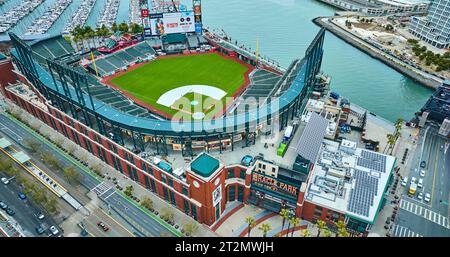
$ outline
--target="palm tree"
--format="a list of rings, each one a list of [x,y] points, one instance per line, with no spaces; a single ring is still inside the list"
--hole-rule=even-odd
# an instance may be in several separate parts
[[[332,234],[330,230],[328,229],[324,229],[323,232],[323,236],[326,237],[331,237]]]
[[[310,229],[304,229],[302,232],[302,237],[310,237],[311,235],[310,231],[308,230]]]
[[[248,237],[250,237],[251,230],[255,225],[256,222],[255,221],[254,217],[250,216],[247,216],[245,220],[248,225]]]
[[[261,225],[258,229],[262,231],[263,233],[263,237],[266,237],[268,232],[271,230],[271,226],[269,224],[265,223]]]
[[[394,143],[395,145],[395,138],[393,134],[388,134],[386,135],[387,139],[387,143],[385,149],[384,147],[383,153],[387,152],[386,151],[387,148],[388,150],[388,152],[390,148],[393,147]],[[390,146],[389,147],[389,148],[386,147]]]
[[[336,237],[340,236],[341,235],[348,234],[347,230],[346,229],[346,225],[344,221],[340,220],[336,222],[335,223],[336,228],[337,226],[338,233],[336,233]]]
[[[284,227],[286,219],[288,219],[289,217],[289,210],[287,209],[281,209],[280,214],[281,217],[283,218],[282,223],[282,230]]]
[[[292,238],[295,230],[295,227],[300,223],[300,219],[296,217],[294,217],[290,219],[290,224],[291,222],[293,227],[292,229],[291,236]]]
[[[322,220],[318,220],[317,222],[318,230],[317,237],[319,237],[321,233],[325,228],[326,230],[326,222]]]

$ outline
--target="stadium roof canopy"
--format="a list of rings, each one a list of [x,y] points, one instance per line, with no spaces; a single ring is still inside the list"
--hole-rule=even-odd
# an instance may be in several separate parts
[[[313,112],[310,119],[305,128],[297,144],[296,150],[297,154],[311,162],[315,162],[325,135],[328,124],[328,120],[322,117],[317,113]]]
[[[184,34],[180,34],[176,33],[178,34],[168,34],[162,37],[163,43],[168,44],[182,43],[186,41],[187,39],[185,35]]]
[[[199,175],[206,178],[208,177],[218,169],[220,164],[218,160],[207,154],[203,153],[194,160],[191,164],[191,171],[192,171]]]

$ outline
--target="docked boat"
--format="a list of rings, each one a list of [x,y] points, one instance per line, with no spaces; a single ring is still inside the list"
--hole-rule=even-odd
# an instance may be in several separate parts
[[[74,29],[74,28],[78,26],[83,27],[85,24],[97,0],[83,0],[82,2],[72,17],[66,25],[63,31],[63,34],[70,34]]]
[[[46,9],[46,11],[27,28],[26,35],[35,35],[42,34],[46,33],[67,8],[71,4],[73,0],[57,0],[54,4]]]
[[[105,6],[101,14],[97,23],[97,27],[99,28],[103,26],[104,24],[107,28],[111,29],[114,22],[115,22],[117,17],[120,3],[120,0],[107,0],[105,4]]]
[[[0,33],[3,33],[7,31],[13,27],[22,19],[35,10],[38,6],[44,2],[44,0],[25,0],[25,1],[19,4],[19,5],[4,13],[0,16]]]

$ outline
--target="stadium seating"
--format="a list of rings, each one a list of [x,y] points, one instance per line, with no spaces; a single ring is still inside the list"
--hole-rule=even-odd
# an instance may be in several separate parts
[[[44,61],[45,58],[55,59],[59,59],[64,61],[71,62],[79,60],[78,56],[74,57],[75,51],[69,42],[68,42],[61,36],[55,36],[57,37],[52,37],[35,43],[31,45],[34,54],[38,61],[40,60]]]
[[[124,67],[127,67],[130,63],[134,63],[147,58],[151,56],[156,54],[155,50],[145,41],[135,45],[110,54],[103,58],[97,59],[95,62],[99,76],[103,77],[108,75],[119,70]],[[89,66],[94,71],[94,66],[92,62]]]

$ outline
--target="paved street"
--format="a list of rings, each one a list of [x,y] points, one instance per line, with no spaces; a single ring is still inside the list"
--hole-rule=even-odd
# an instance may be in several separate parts
[[[129,200],[125,198],[114,190],[114,194],[112,192],[108,195],[101,195],[104,197],[108,196],[106,200],[113,210],[121,213],[121,215],[126,215],[125,219],[130,223],[129,225],[139,226],[139,229],[148,236],[159,236],[162,231],[174,235],[171,231],[162,224],[151,217]],[[43,150],[51,152],[56,159],[60,162],[63,167],[72,166],[82,174],[81,184],[89,190],[96,188],[101,182],[96,178],[87,172],[87,168],[83,166],[67,155],[62,151],[51,145],[42,142],[41,146]],[[0,129],[18,144],[23,147],[23,140],[29,138],[42,140],[39,137],[20,126],[15,122],[11,120],[5,115],[1,114],[0,117]]]
[[[405,236],[418,234],[424,236],[450,236],[449,212],[450,186],[450,153],[448,149],[447,139],[437,134],[437,128],[430,126],[421,130],[421,138],[417,146],[417,150],[415,154],[411,159],[411,171],[406,175],[408,178],[408,185],[402,188],[402,196],[399,205],[398,217],[396,219],[395,224],[391,230],[394,236]],[[413,176],[416,180],[423,179],[423,187],[418,189],[415,195],[411,197],[407,195],[410,181]],[[425,197],[426,192],[430,194],[431,198],[429,202],[418,199],[418,195],[421,191]],[[426,163],[425,168],[420,167],[422,160]],[[425,170],[425,176],[420,176],[420,170]]]
[[[57,226],[50,216],[28,198],[24,200],[19,199],[18,195],[21,191],[20,187],[13,178],[8,185],[0,184],[0,200],[7,204],[9,207],[15,211],[15,213],[12,217],[8,215],[2,209],[0,211],[4,212],[5,216],[9,217],[19,224],[23,231],[26,236],[39,236],[35,230],[35,228],[42,224],[46,228],[54,225]],[[36,215],[36,214],[40,212],[44,212],[46,217],[43,220],[39,220]],[[48,230],[41,236],[47,236]],[[0,173],[0,176],[7,176],[3,173]]]

